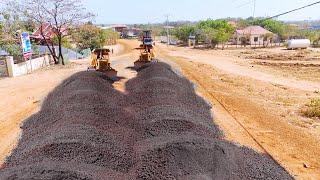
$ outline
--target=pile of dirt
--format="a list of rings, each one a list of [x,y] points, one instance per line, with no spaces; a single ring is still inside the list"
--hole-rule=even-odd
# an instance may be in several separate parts
[[[272,66],[281,67],[279,68],[284,67],[288,67],[305,68],[319,68],[320,66],[320,64],[316,64],[304,63],[283,63],[271,62],[273,63],[267,62],[254,62],[253,64],[265,66]]]
[[[50,94],[44,103],[41,111],[27,120],[22,127],[23,133],[18,146],[8,159],[4,167],[0,172],[1,179],[292,179],[286,171],[267,156],[259,154],[252,150],[225,141],[218,127],[212,123],[211,105],[195,94],[194,85],[186,79],[175,74],[168,65],[161,63],[144,66],[139,72],[137,77],[127,82],[125,95],[116,91],[105,76],[96,72],[85,72],[77,74],[65,81]]]
[[[242,52],[240,56],[246,59],[258,59],[265,60],[284,61],[303,61],[318,60],[320,56],[319,53],[314,53],[313,51],[309,50],[301,50],[299,51],[286,51],[279,53],[263,52],[265,51],[259,52],[261,51],[255,52]]]

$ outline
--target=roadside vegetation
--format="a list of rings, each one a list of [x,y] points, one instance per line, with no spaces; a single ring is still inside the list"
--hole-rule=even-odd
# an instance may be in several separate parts
[[[303,110],[303,114],[308,117],[311,118],[320,118],[320,99],[318,98],[316,99],[312,99],[310,103],[305,106],[307,107]]]
[[[173,35],[184,44],[186,45],[190,36],[195,36],[197,42],[204,42],[210,45],[213,49],[216,45],[221,44],[223,48],[224,46],[232,37],[236,29],[241,29],[245,28],[249,26],[260,26],[264,28],[277,35],[279,40],[282,42],[292,38],[305,38],[309,39],[314,46],[319,46],[320,36],[320,31],[314,30],[307,30],[309,29],[302,30],[297,27],[287,23],[281,21],[270,19],[266,20],[259,18],[250,18],[246,19],[233,19],[217,20],[213,20],[209,19],[205,21],[201,21],[197,23],[191,23],[181,24],[175,27],[173,31]],[[273,38],[273,34],[266,34],[264,38],[265,39],[269,40]],[[236,26],[232,24],[228,22],[236,22]]]
[[[231,25],[225,20],[212,20],[211,19],[204,21],[200,21],[198,24],[194,25],[184,25],[175,29],[173,33],[177,38],[185,44],[187,44],[190,35],[191,36],[195,36],[197,42],[201,41],[204,42],[208,43],[212,48],[214,48],[219,44],[223,44],[227,42],[232,36],[234,32],[235,28]]]
[[[111,45],[116,44],[116,40],[119,38],[119,34],[110,30],[103,30],[95,26],[90,23],[88,23],[77,27],[74,31],[72,35],[72,39],[75,40],[77,48],[81,50],[88,49],[92,50],[96,48],[101,48],[106,45]]]

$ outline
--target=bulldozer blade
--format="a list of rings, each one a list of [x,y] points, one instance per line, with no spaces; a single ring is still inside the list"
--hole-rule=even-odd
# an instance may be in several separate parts
[[[114,81],[116,81],[118,78],[117,74],[118,72],[116,70],[112,69],[108,70],[102,71],[97,70],[102,73],[103,73],[109,78]]]
[[[147,64],[151,63],[152,62],[144,61],[137,61],[133,63],[135,64],[134,65],[135,69],[138,69]]]
[[[104,73],[109,77],[109,78],[113,80],[117,80],[118,76],[117,75],[117,71],[113,70],[110,70]]]

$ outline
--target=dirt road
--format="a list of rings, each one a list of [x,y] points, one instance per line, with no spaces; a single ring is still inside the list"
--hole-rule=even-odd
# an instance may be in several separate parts
[[[320,130],[318,121],[302,117],[298,109],[311,98],[315,96],[312,92],[319,87],[319,83],[309,82],[288,78],[281,77],[277,74],[268,74],[267,71],[259,71],[250,68],[249,64],[240,63],[227,56],[215,56],[203,51],[183,48],[171,47],[160,45],[158,51],[163,59],[169,59],[177,64],[182,70],[184,75],[194,82],[198,87],[199,92],[214,105],[215,122],[222,128],[225,133],[227,139],[269,154],[292,174],[297,179],[320,179],[320,163],[319,165],[320,149],[319,145],[320,139]]]
[[[197,85],[199,94],[212,104],[215,117],[214,122],[222,129],[228,140],[253,149],[262,153],[268,153],[297,179],[316,179],[320,176],[319,153],[320,125],[318,121],[302,117],[298,111],[301,106],[317,95],[312,92],[320,85],[316,82],[308,82],[291,78],[280,77],[267,71],[250,70],[249,64],[243,64],[226,56],[220,64],[221,56],[210,55],[210,52],[202,53],[197,51],[161,46],[157,50],[159,57],[172,63],[178,68],[182,70],[183,74]],[[72,74],[86,69],[87,60],[62,69],[55,69],[40,71],[30,75],[13,79],[1,79],[0,96],[5,97],[0,106],[1,110],[0,129],[0,141],[4,142],[0,147],[0,158],[7,156],[15,145],[19,136],[21,122],[27,117],[37,111],[39,105],[45,96],[58,84]],[[131,50],[138,45],[138,41],[121,41],[125,48],[122,54],[113,57],[112,66],[119,71],[119,75],[123,78],[113,86],[124,93],[126,82],[137,74],[127,67],[137,59],[137,53]]]
[[[168,49],[167,53],[171,56],[182,57],[191,61],[196,62],[213,65],[215,67],[225,72],[239,76],[243,76],[258,80],[289,87],[307,91],[313,92],[320,89],[320,82],[314,82],[299,80],[293,78],[277,76],[277,75],[262,71],[249,64],[243,64],[243,59],[232,56],[227,56],[223,53],[219,54],[214,54],[202,50],[198,50],[187,48],[166,47],[165,45],[159,44],[160,47]]]

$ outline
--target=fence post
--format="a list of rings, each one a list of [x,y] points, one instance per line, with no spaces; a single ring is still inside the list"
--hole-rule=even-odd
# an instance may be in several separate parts
[[[14,65],[13,56],[7,56],[6,59],[8,73],[9,77],[14,77]]]

